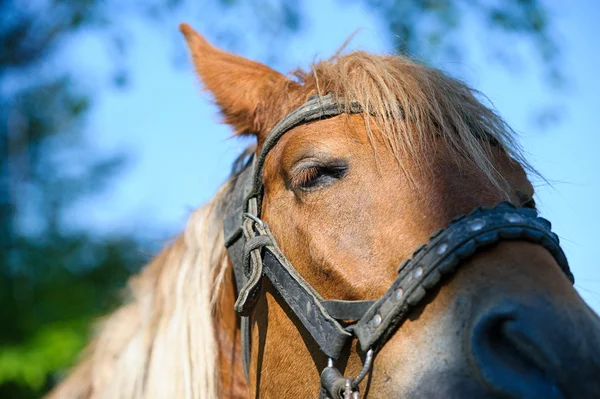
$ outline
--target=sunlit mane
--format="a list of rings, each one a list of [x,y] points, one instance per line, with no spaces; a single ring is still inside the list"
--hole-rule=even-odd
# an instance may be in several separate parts
[[[98,336],[86,351],[86,359],[73,370],[68,379],[49,397],[56,398],[104,398],[108,399],[129,398],[173,398],[210,399],[218,397],[217,345],[213,321],[215,304],[227,265],[223,243],[222,222],[222,205],[229,190],[229,184],[225,184],[210,203],[196,210],[192,215],[184,232],[137,276],[131,279],[129,285],[130,301],[103,321]]]
[[[435,69],[424,66],[402,56],[382,56],[356,51],[314,64],[309,72],[300,70],[294,73],[306,92],[334,93],[341,102],[355,101],[361,104],[367,115],[372,115],[367,120],[367,131],[372,140],[374,124],[382,134],[389,148],[399,161],[408,156],[422,169],[426,163],[420,163],[431,151],[433,141],[441,137],[446,143],[452,155],[465,160],[481,171],[499,188],[505,189],[503,177],[495,170],[490,158],[490,141],[499,146],[528,170],[534,172],[523,157],[512,130],[492,108],[485,105],[478,99],[483,97],[480,93]]]

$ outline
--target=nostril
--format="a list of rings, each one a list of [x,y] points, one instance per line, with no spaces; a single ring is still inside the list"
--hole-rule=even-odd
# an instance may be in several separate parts
[[[498,318],[490,323],[487,341],[490,352],[503,361],[510,367],[517,371],[525,372],[535,370],[542,373],[544,362],[540,353],[533,342],[523,333],[521,323],[512,317]]]
[[[471,343],[472,357],[483,380],[491,389],[504,397],[512,398],[541,399],[558,399],[564,397],[552,379],[551,372],[557,364],[550,352],[544,349],[544,344],[533,328],[529,327],[527,321],[520,317],[518,312],[513,309],[504,307],[484,314],[475,324],[471,336]]]

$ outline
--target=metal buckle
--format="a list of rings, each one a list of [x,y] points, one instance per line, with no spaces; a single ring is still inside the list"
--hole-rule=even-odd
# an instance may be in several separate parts
[[[373,356],[373,350],[369,349],[366,354],[365,361],[361,370],[356,377],[345,377],[334,367],[333,358],[328,358],[328,366],[322,373],[322,387],[331,395],[335,396],[331,399],[336,399],[342,395],[341,398],[346,399],[360,399],[360,393],[358,387],[359,383],[365,378],[372,364]],[[325,374],[329,374],[335,378],[324,378]]]

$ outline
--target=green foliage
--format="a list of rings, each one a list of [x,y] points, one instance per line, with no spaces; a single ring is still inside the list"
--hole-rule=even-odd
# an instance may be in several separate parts
[[[70,365],[73,359],[83,347],[87,333],[86,319],[78,322],[74,320],[66,323],[57,323],[45,325],[26,341],[14,346],[6,346],[0,354],[0,385],[9,382],[15,382],[27,386],[33,390],[42,390],[46,384],[47,376],[58,370],[64,369]]]
[[[130,237],[100,236],[90,231],[78,230],[68,222],[71,206],[105,189],[124,164],[125,158],[119,154],[107,157],[97,155],[84,136],[85,117],[92,103],[91,95],[77,83],[70,64],[60,69],[48,68],[50,62],[65,41],[81,30],[104,27],[102,1],[54,2],[50,10],[34,9],[19,2],[0,1],[2,20],[0,24],[0,158],[0,321],[0,397],[13,398],[39,397],[55,383],[62,372],[70,366],[87,341],[92,320],[113,308],[128,276],[142,265],[145,259],[138,252],[139,243]]]
[[[563,82],[559,49],[552,35],[551,19],[545,6],[538,0],[504,0],[500,1],[477,0],[354,0],[379,18],[397,52],[419,58],[424,62],[444,62],[444,64],[461,62],[467,54],[469,36],[475,35],[484,39],[475,41],[490,58],[511,67],[523,55],[512,45],[516,38],[528,45],[528,50],[539,57],[541,74],[547,84],[558,88]],[[309,27],[304,23],[306,11],[313,3],[305,1],[259,0],[252,2],[229,0],[218,0],[204,4],[203,11],[218,13],[219,19],[206,22],[210,30],[214,32],[221,42],[234,49],[243,49],[249,40],[270,44],[267,51],[277,52],[285,48],[290,35],[298,34]],[[244,17],[243,29],[228,22],[228,17]],[[348,0],[337,0],[340,8],[348,4]],[[341,15],[331,15],[331,24],[335,27],[335,21]],[[267,54],[266,58],[273,58],[274,54]]]

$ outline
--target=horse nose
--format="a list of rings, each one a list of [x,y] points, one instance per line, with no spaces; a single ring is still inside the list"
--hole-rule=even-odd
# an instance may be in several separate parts
[[[551,307],[547,306],[528,307],[504,303],[482,313],[476,320],[471,331],[471,342],[472,358],[481,377],[490,390],[501,397],[531,399],[600,398],[600,339],[600,319],[587,307],[588,314],[583,327]]]

